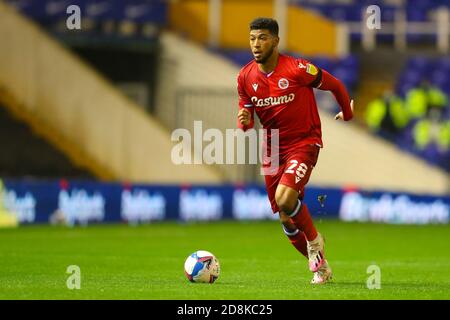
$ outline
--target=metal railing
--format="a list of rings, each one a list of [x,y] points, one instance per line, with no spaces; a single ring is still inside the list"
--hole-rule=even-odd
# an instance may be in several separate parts
[[[365,50],[370,51],[376,48],[377,44],[377,40],[376,35],[392,35],[394,39],[394,47],[398,50],[405,50],[408,45],[408,35],[415,35],[436,36],[436,47],[439,52],[444,53],[449,52],[450,42],[450,10],[445,7],[441,7],[433,11],[431,21],[422,22],[408,21],[404,7],[399,7],[395,13],[393,22],[380,22],[380,28],[372,28],[368,26],[367,19],[369,15],[366,10],[362,10],[362,18],[360,22],[346,22],[345,24],[351,34],[361,34],[362,38],[362,46]]]
[[[219,130],[224,138],[222,145],[223,164],[214,164],[220,171],[226,181],[239,183],[242,182],[255,182],[260,181],[258,177],[259,173],[259,164],[230,164],[226,164],[225,156],[227,151],[225,143],[226,133],[227,129],[237,129],[238,100],[236,90],[230,89],[194,88],[183,88],[176,91],[176,115],[172,127],[173,129],[182,128],[189,130],[191,134],[193,143],[197,129],[197,135],[199,127],[194,131],[194,122],[201,121],[201,134],[210,129],[215,129]],[[199,153],[205,150],[204,147],[212,142],[204,141],[202,136],[202,145],[201,149],[198,148],[193,151]],[[249,150],[245,150],[245,154],[247,161],[249,158]],[[234,147],[234,154],[237,155],[236,144]],[[259,129],[259,123],[255,123],[255,128]]]

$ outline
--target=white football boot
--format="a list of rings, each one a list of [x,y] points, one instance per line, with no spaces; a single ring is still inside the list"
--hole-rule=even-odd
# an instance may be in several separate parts
[[[309,269],[313,272],[317,272],[321,267],[324,263],[325,259],[324,254],[324,240],[321,234],[319,233],[318,232],[316,239],[315,239],[311,241],[307,241],[307,246],[309,265]]]
[[[317,272],[315,272],[312,281],[311,279],[311,284],[324,284],[332,279],[332,271],[326,260],[324,260],[324,262]]]

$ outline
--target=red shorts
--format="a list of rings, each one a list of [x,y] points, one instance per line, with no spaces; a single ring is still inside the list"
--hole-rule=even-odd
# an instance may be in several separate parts
[[[276,203],[275,198],[276,189],[279,184],[283,184],[296,190],[299,192],[299,199],[303,199],[304,195],[304,189],[310,177],[312,170],[317,163],[320,147],[316,145],[306,145],[291,151],[286,154],[280,159],[280,163],[278,169],[274,175],[265,175],[266,188],[273,212],[276,213],[280,211]]]

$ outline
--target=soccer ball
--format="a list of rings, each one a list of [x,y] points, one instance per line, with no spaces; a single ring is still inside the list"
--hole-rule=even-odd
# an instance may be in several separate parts
[[[185,273],[189,281],[199,283],[213,283],[219,277],[220,271],[220,267],[219,262],[215,256],[211,253],[207,251],[200,250],[195,252],[188,257],[185,262],[184,267]]]

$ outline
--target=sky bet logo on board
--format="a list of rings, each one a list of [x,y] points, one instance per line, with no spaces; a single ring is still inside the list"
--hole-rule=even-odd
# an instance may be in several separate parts
[[[264,192],[260,192],[258,189],[239,189],[234,190],[233,194],[232,211],[233,217],[239,220],[247,220],[270,219],[278,219],[278,215],[274,215],[272,212],[270,203],[267,196]]]
[[[125,220],[132,224],[136,224],[140,222],[148,222],[156,220],[164,220],[166,213],[166,200],[164,196],[158,193],[151,195],[145,190],[139,189],[132,190],[134,191],[126,190],[122,191],[121,202],[121,217]]]
[[[223,200],[220,194],[214,193],[208,194],[207,190],[201,189],[195,189],[193,190],[182,190],[180,194],[180,218],[185,221],[198,220],[206,221],[209,220],[218,220],[222,218],[223,212]]]
[[[5,189],[3,193],[3,199],[0,199],[3,201],[3,205],[7,211],[13,213],[16,217],[19,223],[32,223],[35,221],[36,213],[36,200],[34,196],[30,192],[26,192],[25,196],[18,196],[14,190],[7,190]]]
[[[60,190],[58,198],[58,209],[63,213],[68,225],[73,225],[78,222],[82,225],[87,225],[88,222],[92,221],[96,221],[100,222],[104,220],[105,214],[105,200],[102,194],[95,191],[93,195],[89,195],[87,191],[83,189],[74,189],[70,192],[66,190]]]

